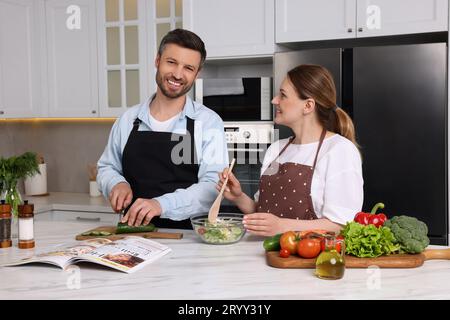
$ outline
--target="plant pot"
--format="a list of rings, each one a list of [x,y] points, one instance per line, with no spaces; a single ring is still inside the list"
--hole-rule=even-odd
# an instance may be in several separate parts
[[[25,192],[26,195],[34,196],[35,195],[43,195],[47,194],[47,170],[45,162],[44,164],[39,164],[39,169],[40,173],[38,173],[30,177],[26,177],[24,180]]]

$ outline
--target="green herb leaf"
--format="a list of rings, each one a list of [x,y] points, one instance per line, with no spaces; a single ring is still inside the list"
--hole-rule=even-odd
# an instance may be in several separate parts
[[[5,198],[6,202],[12,206],[13,215],[17,216],[18,206],[21,202],[21,197],[17,190],[17,184],[19,180],[28,176],[32,176],[37,173],[40,173],[39,166],[36,153],[31,152],[27,152],[19,156],[14,156],[7,158],[0,157],[0,194],[6,192]]]

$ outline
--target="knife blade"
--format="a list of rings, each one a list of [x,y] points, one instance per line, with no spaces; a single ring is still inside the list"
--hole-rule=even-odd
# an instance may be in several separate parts
[[[123,208],[119,213],[119,222],[122,222],[123,216],[124,218],[124,213],[125,209]]]

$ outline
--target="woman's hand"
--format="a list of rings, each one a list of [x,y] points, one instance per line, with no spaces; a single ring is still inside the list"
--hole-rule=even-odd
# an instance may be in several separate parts
[[[237,178],[236,178],[232,172],[228,172],[228,168],[225,168],[222,173],[219,173],[219,181],[216,187],[216,189],[220,192],[227,175],[229,175],[228,181],[223,194],[226,199],[232,202],[236,202],[235,201],[244,194],[241,188],[240,183]]]
[[[244,225],[248,232],[256,235],[267,236],[273,236],[279,233],[282,233],[286,231],[285,224],[286,219],[281,218],[274,215],[270,213],[262,213],[257,212],[257,213],[248,214],[244,215],[243,221]]]

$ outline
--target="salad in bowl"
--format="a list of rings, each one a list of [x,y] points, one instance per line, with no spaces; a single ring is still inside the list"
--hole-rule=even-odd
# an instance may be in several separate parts
[[[208,220],[208,214],[199,214],[191,217],[191,223],[195,233],[196,233],[203,242],[210,244],[229,244],[238,242],[244,235],[246,230],[245,229],[242,222],[243,218],[243,214],[235,213],[221,213],[214,224],[210,223]]]

